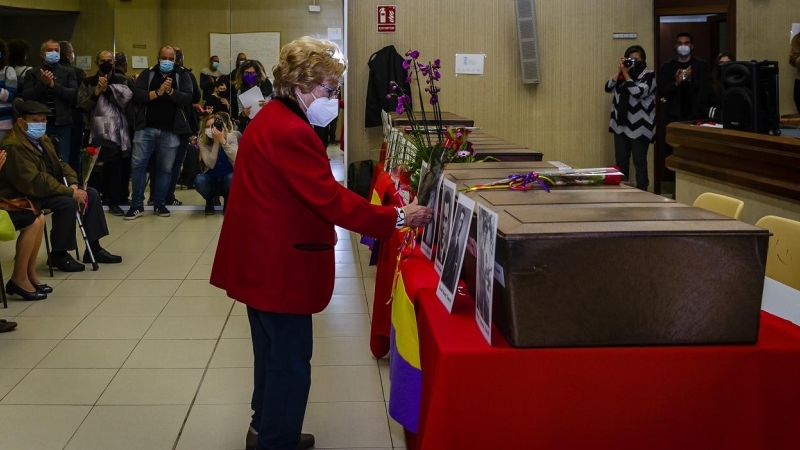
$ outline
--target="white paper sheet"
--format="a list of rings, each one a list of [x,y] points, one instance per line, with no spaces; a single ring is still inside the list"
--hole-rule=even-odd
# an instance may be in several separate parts
[[[790,37],[790,42],[796,34],[800,33],[800,23],[793,23],[792,25]]]
[[[260,110],[259,101],[265,100],[263,95],[259,86],[256,86],[238,95],[238,97],[242,105],[243,109],[248,107],[252,108],[250,110],[249,118],[253,119]]]

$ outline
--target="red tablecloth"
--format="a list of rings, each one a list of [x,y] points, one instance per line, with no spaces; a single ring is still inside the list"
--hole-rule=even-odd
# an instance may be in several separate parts
[[[758,344],[735,346],[647,347],[532,349],[512,349],[497,329],[493,329],[493,347],[488,346],[475,324],[474,301],[469,297],[457,297],[452,315],[448,314],[432,289],[419,289],[416,296],[422,370],[422,394],[417,449],[579,448],[716,449],[800,449],[800,327],[763,311]],[[413,264],[404,264],[403,277],[424,279],[436,276],[430,263],[418,257]]]

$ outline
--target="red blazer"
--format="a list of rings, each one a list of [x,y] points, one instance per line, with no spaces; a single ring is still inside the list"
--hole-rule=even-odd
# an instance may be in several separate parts
[[[240,142],[233,179],[211,275],[211,284],[225,290],[230,297],[259,310],[283,313],[306,314],[317,313],[327,306],[333,293],[335,262],[334,244],[335,236],[334,224],[353,231],[381,239],[389,239],[396,227],[396,210],[392,207],[370,205],[366,200],[339,184],[333,177],[325,149],[299,106],[291,100],[276,99],[268,103],[248,126]]]

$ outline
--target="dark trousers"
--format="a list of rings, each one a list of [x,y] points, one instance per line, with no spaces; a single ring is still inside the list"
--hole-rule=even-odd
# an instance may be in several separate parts
[[[68,164],[70,163],[71,135],[72,124],[60,125],[52,125],[48,124],[46,128],[46,133],[51,139],[55,138],[59,141],[56,149],[61,157],[62,161]],[[73,166],[72,168],[77,172],[80,168],[78,166],[78,170]]]
[[[795,79],[794,90],[794,100],[798,113],[800,113],[800,79]]]
[[[222,195],[221,196],[227,200],[228,195],[232,181],[232,172],[222,176],[213,176],[205,174],[198,174],[194,181],[195,187],[198,193],[207,201],[212,201],[214,197]]]
[[[322,142],[326,150],[329,144],[329,139],[328,128],[326,127],[315,126],[317,125],[313,126],[316,133]]]
[[[615,154],[616,164],[627,180],[630,172],[629,161],[632,157],[634,166],[636,170],[636,188],[646,191],[649,185],[649,181],[647,163],[647,154],[651,140],[643,137],[632,139],[623,134],[614,134]]]
[[[336,134],[338,122],[338,117],[337,117],[333,119],[333,121],[327,126],[328,130],[329,140],[332,144],[336,139]]]
[[[311,368],[310,363],[313,347],[312,316],[266,312],[247,307],[254,357],[254,387],[251,405],[253,412],[251,426],[259,433],[258,450],[294,450],[300,437],[311,383]]]
[[[125,160],[122,158],[116,158],[116,159],[104,162],[103,165],[101,185],[102,194],[104,198],[109,205],[120,205],[127,199],[127,195],[123,195],[127,192],[127,180],[123,181],[123,165]],[[131,161],[127,158],[128,167]],[[122,186],[124,182],[126,186]]]
[[[82,120],[80,122],[72,124],[70,132],[70,153],[68,163],[76,172],[81,181],[85,179],[86,175],[82,173],[82,153],[81,151],[84,147],[84,125]]]
[[[57,195],[41,199],[39,202],[41,209],[48,209],[52,212],[51,246],[53,251],[69,251],[77,248],[76,235],[76,229],[77,223],[75,214],[78,209],[78,203],[70,196]],[[95,188],[87,188],[88,197],[86,213],[81,217],[89,242],[96,241],[109,234],[99,194]]]

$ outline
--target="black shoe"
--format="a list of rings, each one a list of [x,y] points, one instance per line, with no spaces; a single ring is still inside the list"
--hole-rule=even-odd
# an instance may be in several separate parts
[[[17,327],[17,323],[15,322],[10,322],[3,319],[0,319],[0,333],[13,331]]]
[[[123,216],[126,214],[118,204],[109,204],[108,207],[109,213],[115,216]]]
[[[38,292],[43,292],[41,293],[49,294],[53,292],[53,288],[46,284],[38,284],[32,283],[32,284]]]
[[[296,450],[306,450],[314,447],[315,443],[315,439],[313,435],[305,433],[301,433],[300,438],[296,446]],[[252,428],[249,428],[246,438],[246,445],[245,450],[255,450],[258,444],[258,434],[252,431]]]
[[[26,301],[42,300],[47,298],[47,294],[34,290],[33,292],[29,292],[24,290],[11,280],[9,280],[5,287],[7,295],[12,295],[16,294],[21,296]]]
[[[160,204],[162,205],[155,205],[154,210],[156,215],[162,217],[170,217],[171,214],[164,204]]]
[[[116,264],[122,262],[122,257],[117,255],[113,255],[105,249],[101,249],[93,254],[97,263],[110,264]],[[88,251],[85,251],[83,257],[83,262],[88,264],[92,262]]]
[[[138,206],[134,207],[132,206],[127,212],[124,217],[124,220],[134,220],[141,216],[144,212],[144,210],[142,206]]]
[[[215,215],[215,208],[213,202],[214,201],[208,201],[207,199],[205,207],[205,214],[208,215]]]
[[[52,266],[63,272],[80,272],[85,270],[85,266],[77,261],[69,254],[68,254],[62,258],[55,258],[51,256],[50,261],[51,259]]]
[[[166,205],[175,206],[180,206],[184,204],[180,201],[176,199],[172,199],[165,202]]]
[[[213,204],[216,206],[221,206],[220,196],[214,196],[213,199]]]
[[[296,450],[305,450],[313,448],[315,444],[315,437],[311,434],[305,433],[301,433],[300,438],[296,446]]]

